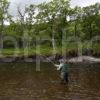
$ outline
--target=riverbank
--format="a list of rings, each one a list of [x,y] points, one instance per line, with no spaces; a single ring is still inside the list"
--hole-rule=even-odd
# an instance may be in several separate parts
[[[55,52],[53,54],[53,48],[49,46],[41,46],[40,48],[36,47],[32,48],[33,47],[29,48],[25,48],[27,49],[22,48],[18,48],[18,49],[11,48],[3,49],[0,54],[0,61],[1,63],[3,58],[3,60],[7,59],[10,60],[8,59],[12,59],[12,61],[21,62],[21,61],[23,62],[27,57],[27,59],[31,59],[30,62],[35,61],[39,58],[41,61],[46,61],[46,58],[50,58],[50,60],[57,60],[62,58],[62,49],[61,47],[57,47]],[[93,48],[86,48],[85,45],[82,49],[82,55],[87,56],[92,56],[98,58],[100,57],[100,48],[99,43],[98,45],[94,45]],[[73,44],[68,46],[67,47],[65,50],[63,48],[63,55],[66,55],[66,58],[71,58],[80,56],[78,54],[78,50],[76,45]]]
[[[33,55],[35,56],[26,57],[28,56],[24,57],[26,56],[20,57],[4,57],[0,58],[0,64],[2,62],[6,63],[13,62],[38,62],[36,63],[43,62],[49,62],[47,63],[51,62],[50,63],[54,62],[52,63],[57,62],[55,63],[60,62],[58,61],[63,59],[63,57],[61,55],[57,55],[53,56],[49,55],[50,56],[37,55]],[[92,56],[86,56],[82,55],[84,56],[69,57],[64,58],[64,60],[69,63],[75,63],[73,64],[78,63],[84,63],[82,64],[87,63],[100,63],[100,58],[99,58]]]
[[[93,46],[89,45],[88,47],[87,44],[89,43],[84,43],[82,44],[82,48],[78,48],[77,44],[75,43],[68,43],[70,44],[66,44],[66,46],[62,47],[63,46],[59,46],[55,47],[55,51],[53,51],[54,49],[50,46],[42,45],[38,47],[38,46],[23,48],[5,48],[0,51],[0,57],[2,56],[6,57],[10,57],[17,56],[17,57],[28,56],[28,57],[36,55],[43,55],[48,56],[56,54],[61,55],[63,51],[64,54],[66,54],[66,56],[70,56],[74,57],[72,56],[77,56],[78,50],[82,50],[83,55],[92,55],[97,57],[98,55],[100,58],[100,44],[98,43],[93,44]]]

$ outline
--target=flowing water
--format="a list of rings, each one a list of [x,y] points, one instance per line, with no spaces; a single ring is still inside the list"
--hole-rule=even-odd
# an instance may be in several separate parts
[[[57,71],[56,70],[54,66],[51,65],[53,64],[47,63],[41,63],[41,71],[37,72],[36,70],[35,63],[1,63],[0,66],[0,100],[100,100],[100,64],[76,64],[70,65],[69,79],[69,83],[65,85],[64,84],[60,84],[59,72]]]

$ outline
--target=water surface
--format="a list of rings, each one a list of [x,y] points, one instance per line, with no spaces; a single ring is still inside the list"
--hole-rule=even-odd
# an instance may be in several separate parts
[[[0,66],[0,100],[100,100],[100,64],[76,64],[70,65],[69,81],[68,85],[60,84],[59,72],[57,71],[56,70],[54,66],[51,65],[53,64],[47,63],[42,63],[41,66],[41,70],[40,72],[36,72],[36,68],[35,63],[1,63]]]

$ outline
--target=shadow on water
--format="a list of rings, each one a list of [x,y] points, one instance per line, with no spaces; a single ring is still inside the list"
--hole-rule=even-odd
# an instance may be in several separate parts
[[[42,63],[41,66],[41,70],[40,72],[36,72],[35,63],[1,63],[0,66],[0,100],[99,100],[100,98],[100,64],[87,64],[83,65],[74,64],[70,66],[69,81],[68,85],[64,85],[60,84],[59,72],[57,72],[55,68],[50,64],[46,63]]]

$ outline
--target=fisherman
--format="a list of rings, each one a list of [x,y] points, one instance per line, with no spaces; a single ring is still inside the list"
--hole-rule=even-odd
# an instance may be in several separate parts
[[[59,62],[61,63],[59,65],[55,64],[55,66],[58,68],[56,69],[60,71],[61,83],[68,83],[68,74],[69,70],[68,66],[69,68],[68,64],[66,64],[65,60],[60,60]]]

